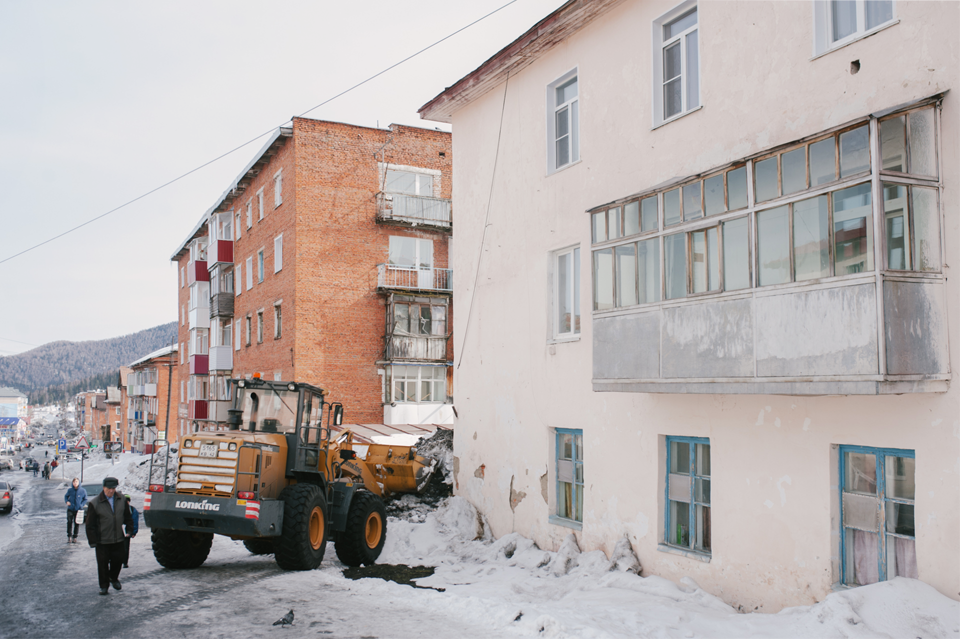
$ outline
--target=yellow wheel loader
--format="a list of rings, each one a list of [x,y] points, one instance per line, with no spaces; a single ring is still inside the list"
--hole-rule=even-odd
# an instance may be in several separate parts
[[[323,390],[310,384],[253,379],[230,380],[235,394],[228,415],[229,431],[195,433],[181,438],[174,485],[168,485],[169,467],[151,464],[149,490],[144,502],[144,523],[151,528],[153,551],[158,562],[166,568],[196,568],[206,560],[215,533],[239,540],[254,554],[274,554],[279,567],[290,570],[310,570],[320,566],[328,539],[334,542],[338,559],[350,566],[375,563],[383,548],[387,526],[383,499],[397,493],[417,493],[427,485],[436,463],[417,455],[411,447],[356,442],[352,431],[342,428],[343,410],[339,403],[327,404]],[[163,471],[163,479],[154,484],[154,470]]]

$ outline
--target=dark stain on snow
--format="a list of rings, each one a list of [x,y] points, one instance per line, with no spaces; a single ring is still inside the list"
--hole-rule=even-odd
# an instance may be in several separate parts
[[[430,566],[409,566],[401,564],[394,565],[388,564],[374,564],[366,566],[344,568],[343,575],[347,578],[355,580],[366,578],[377,578],[416,588],[437,590],[439,592],[444,592],[444,588],[435,588],[417,585],[414,580],[428,577],[434,574],[435,568]]]

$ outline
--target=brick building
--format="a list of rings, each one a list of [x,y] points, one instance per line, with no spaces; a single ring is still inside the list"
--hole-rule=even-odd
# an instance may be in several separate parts
[[[448,267],[451,218],[452,160],[450,133],[397,125],[384,129],[297,118],[289,128],[278,129],[212,208],[207,211],[171,259],[178,262],[180,282],[180,340],[187,350],[181,370],[187,372],[184,428],[224,423],[230,395],[226,379],[252,376],[308,382],[328,390],[330,400],[343,402],[349,422],[399,424],[452,424],[452,388],[450,382],[452,273]]]
[[[142,453],[154,452],[157,440],[162,440],[167,426],[167,409],[175,410],[177,398],[175,393],[179,383],[178,346],[174,345],[157,350],[130,364],[129,371],[126,375],[124,393],[126,412],[126,426],[121,430],[125,450]],[[170,441],[178,441],[178,421],[175,412],[169,421],[169,431],[166,435]]]

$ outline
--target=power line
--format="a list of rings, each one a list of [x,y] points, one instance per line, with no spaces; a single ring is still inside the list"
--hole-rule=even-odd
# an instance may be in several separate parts
[[[25,342],[18,340],[12,339],[10,338],[0,337],[0,340],[9,341],[30,346],[39,346],[34,344]]]
[[[157,187],[79,225],[6,258],[0,260],[0,264],[4,263],[58,239],[124,208],[175,183],[192,174],[234,153],[276,130],[276,126],[209,161],[204,163]],[[503,5],[403,59],[326,100],[295,117],[301,117],[364,85],[369,82],[416,57],[517,2],[519,0],[510,0]]]

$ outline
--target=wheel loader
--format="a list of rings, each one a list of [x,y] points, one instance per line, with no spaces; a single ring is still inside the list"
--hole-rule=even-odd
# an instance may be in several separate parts
[[[169,467],[151,464],[149,489],[144,502],[144,521],[151,528],[153,552],[158,562],[166,568],[196,568],[206,560],[215,533],[240,541],[254,554],[273,554],[279,567],[290,570],[311,570],[321,565],[327,541],[334,541],[337,557],[348,567],[374,563],[383,549],[387,527],[383,499],[397,493],[416,493],[426,487],[436,463],[416,455],[412,447],[361,443],[342,425],[343,409],[339,403],[326,403],[324,390],[306,383],[269,381],[256,377],[229,381],[235,393],[228,414],[229,431],[193,433],[180,439],[174,486],[168,485]],[[163,479],[155,483],[154,471],[163,472]]]

